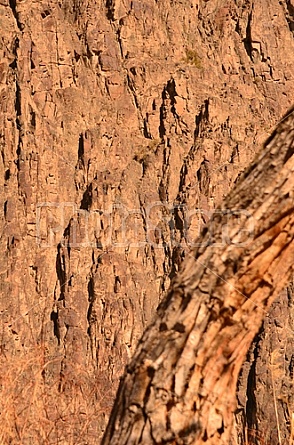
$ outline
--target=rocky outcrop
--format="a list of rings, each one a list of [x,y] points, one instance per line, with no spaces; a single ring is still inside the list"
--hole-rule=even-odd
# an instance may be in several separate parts
[[[1,175],[1,300],[3,369],[30,376],[35,391],[31,400],[21,385],[11,399],[1,393],[13,415],[2,418],[13,443],[27,444],[44,440],[79,443],[96,443],[104,429],[120,376],[140,337],[186,253],[192,246],[200,228],[252,158],[257,148],[293,101],[293,3],[288,0],[229,1],[224,7],[222,2],[194,0],[176,1],[40,1],[0,0],[0,79],[1,111],[0,123]],[[248,428],[260,430],[263,421],[258,413],[255,421],[248,420]],[[267,349],[260,340],[252,357]],[[286,303],[281,310],[281,324],[288,307]],[[250,397],[246,391],[242,401],[244,407]],[[258,410],[264,412],[267,401],[263,400]],[[68,408],[68,400],[75,400],[75,407]],[[41,394],[46,394],[46,402],[40,405]],[[260,360],[269,363],[266,354]]]

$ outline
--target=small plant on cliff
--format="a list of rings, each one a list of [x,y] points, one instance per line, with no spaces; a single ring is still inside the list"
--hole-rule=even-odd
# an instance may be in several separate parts
[[[201,60],[198,54],[195,50],[191,49],[186,49],[186,57],[184,58],[184,62],[191,65],[195,66],[197,68],[201,68]]]
[[[153,139],[145,146],[139,146],[135,152],[134,155],[133,159],[138,162],[142,163],[146,163],[152,154],[154,154],[156,151],[162,140],[158,139]]]

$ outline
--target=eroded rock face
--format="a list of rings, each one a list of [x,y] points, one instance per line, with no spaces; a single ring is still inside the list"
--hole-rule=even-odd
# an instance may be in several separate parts
[[[0,4],[0,76],[1,218],[1,281],[2,355],[10,364],[36,351],[42,359],[35,387],[46,395],[50,390],[60,405],[58,411],[54,398],[47,403],[48,409],[37,407],[47,419],[42,429],[48,440],[68,443],[70,434],[75,443],[96,443],[104,429],[121,373],[137,342],[184,257],[188,254],[200,229],[254,155],[256,149],[293,101],[293,3],[288,0],[231,1],[226,3],[213,1],[80,1],[66,2],[2,0]],[[19,421],[11,435],[15,443],[30,444],[41,440],[34,425],[21,429],[23,415],[18,414]],[[74,397],[81,409],[75,411],[76,425],[62,435],[64,408]],[[248,421],[248,428],[260,430],[263,421],[259,413],[254,422]],[[21,411],[27,400],[25,396],[12,403],[12,409]],[[269,364],[262,341],[258,347],[260,362]],[[241,409],[245,408],[249,396],[242,385]],[[265,395],[257,408],[267,419]],[[282,324],[287,303],[277,316]],[[267,339],[272,330],[266,328],[262,335]],[[288,427],[280,425],[286,436]],[[252,372],[257,372],[259,361]]]

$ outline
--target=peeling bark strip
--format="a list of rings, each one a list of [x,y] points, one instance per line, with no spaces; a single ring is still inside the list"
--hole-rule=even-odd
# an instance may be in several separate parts
[[[232,443],[231,429],[235,403],[236,380],[247,351],[270,305],[286,284],[293,270],[294,256],[294,116],[293,109],[281,122],[237,185],[223,203],[223,209],[232,209],[235,214],[246,209],[250,216],[237,223],[224,212],[218,212],[209,227],[204,229],[199,241],[199,245],[184,262],[181,271],[175,279],[153,322],[145,332],[121,382],[107,430],[102,441],[102,445],[169,444],[204,444],[227,445]],[[254,222],[254,232],[250,241],[242,243],[241,234],[249,233]],[[226,224],[227,243],[224,242],[224,228]]]

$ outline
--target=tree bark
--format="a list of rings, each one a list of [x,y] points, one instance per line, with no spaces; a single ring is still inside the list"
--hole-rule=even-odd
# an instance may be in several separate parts
[[[165,299],[160,305],[153,321],[145,331],[131,362],[127,367],[121,382],[108,426],[102,441],[102,445],[169,444],[233,444],[231,435],[235,401],[236,381],[247,351],[271,304],[290,278],[294,262],[294,114],[292,109],[279,124],[258,155],[209,223],[203,230],[196,247],[184,262]]]

